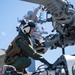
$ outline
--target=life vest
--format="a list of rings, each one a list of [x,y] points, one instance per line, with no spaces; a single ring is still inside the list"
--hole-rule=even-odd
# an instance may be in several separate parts
[[[20,53],[21,49],[17,46],[16,41],[20,38],[24,38],[22,36],[19,36],[15,37],[15,38],[8,47],[8,49],[6,51],[6,55],[10,57],[14,57],[16,55]]]
[[[17,46],[16,41],[20,38],[25,38],[22,36],[19,36],[15,37],[15,38],[8,47],[6,51],[6,55],[4,61],[5,64],[9,64],[8,65],[13,63],[19,56],[21,49]]]

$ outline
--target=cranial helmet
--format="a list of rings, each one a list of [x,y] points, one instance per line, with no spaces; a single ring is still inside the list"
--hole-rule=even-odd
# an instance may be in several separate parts
[[[27,24],[21,25],[20,30],[21,28],[21,30],[24,34],[29,33],[30,33],[31,29],[31,28],[35,28],[35,23],[33,22],[27,22],[29,23],[24,22]]]
[[[18,21],[21,22],[16,26],[16,30],[19,32],[21,30],[21,26],[26,24],[26,22],[27,21],[23,20]]]

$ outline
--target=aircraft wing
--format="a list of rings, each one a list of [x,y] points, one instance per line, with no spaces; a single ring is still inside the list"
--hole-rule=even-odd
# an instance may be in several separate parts
[[[48,4],[51,0],[20,0],[23,1],[34,3],[44,5]]]

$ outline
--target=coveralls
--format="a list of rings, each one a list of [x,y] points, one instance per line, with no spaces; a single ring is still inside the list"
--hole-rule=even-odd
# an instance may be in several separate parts
[[[23,70],[29,66],[30,66],[31,62],[31,61],[30,57],[36,60],[39,60],[45,64],[49,66],[51,65],[40,55],[40,54],[35,51],[31,45],[31,41],[29,40],[30,38],[28,35],[21,32],[19,32],[19,36],[23,36],[23,38],[19,38],[16,42],[17,46],[21,49],[19,57],[15,60],[17,61],[14,61],[14,63],[10,65],[13,65],[19,72],[23,72]]]

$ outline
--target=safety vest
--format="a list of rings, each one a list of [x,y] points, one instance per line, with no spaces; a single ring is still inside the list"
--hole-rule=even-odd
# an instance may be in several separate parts
[[[15,38],[8,47],[8,49],[6,51],[6,55],[10,57],[14,57],[16,55],[20,53],[21,49],[17,46],[16,42],[19,38],[23,38],[23,36],[19,36],[15,37]]]
[[[15,38],[8,47],[6,51],[6,55],[4,59],[4,63],[10,65],[18,58],[21,50],[17,45],[16,42],[19,38],[25,38],[22,36],[17,35],[19,36],[15,37]]]

